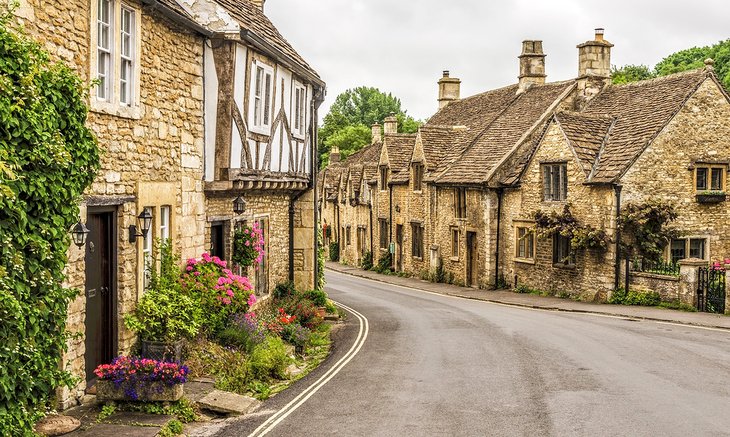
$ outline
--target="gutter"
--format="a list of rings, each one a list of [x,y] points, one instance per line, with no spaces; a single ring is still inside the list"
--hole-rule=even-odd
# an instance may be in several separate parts
[[[393,195],[393,186],[389,183],[389,241],[388,252],[391,256],[391,268],[395,269],[394,268],[395,259],[394,254],[390,254],[390,244],[393,243],[393,201],[392,203]]]
[[[616,231],[615,254],[615,271],[614,290],[617,290],[619,288],[620,276],[620,242],[621,237],[619,225],[618,221],[619,219],[621,209],[620,207],[622,186],[617,184],[618,185],[614,185],[614,189],[616,198]]]
[[[499,276],[500,244],[501,222],[501,216],[502,206],[503,200],[504,188],[501,187],[497,189],[498,206],[497,213],[496,247],[495,254],[495,290],[499,283]]]
[[[159,3],[158,0],[141,0],[142,3],[159,12],[167,18],[175,22],[191,29],[207,37],[211,37],[217,33],[202,26],[191,19],[180,14]]]

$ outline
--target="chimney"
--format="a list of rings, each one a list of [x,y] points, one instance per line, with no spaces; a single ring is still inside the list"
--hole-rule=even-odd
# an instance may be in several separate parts
[[[546,76],[545,71],[545,55],[543,52],[542,41],[536,40],[525,40],[522,44],[522,52],[519,58],[520,71],[519,78],[518,94],[525,91],[535,84],[544,84]]]
[[[329,158],[329,163],[331,164],[340,162],[340,154],[339,147],[335,145],[334,144],[331,148]]]
[[[398,133],[397,132],[397,118],[396,118],[394,113],[392,111],[389,116],[385,118],[384,123],[384,133],[385,135]]]
[[[248,0],[252,3],[260,8],[263,13],[264,10],[264,4],[266,0]]]
[[[444,70],[442,78],[438,81],[439,91],[438,100],[440,109],[446,106],[453,101],[460,100],[460,79],[456,78],[451,78],[448,70]]]
[[[381,130],[381,126],[377,122],[373,124],[371,128],[372,136],[371,144],[375,144],[380,142],[382,141]]]
[[[577,45],[579,57],[578,86],[578,106],[590,99],[601,91],[610,82],[611,72],[611,68],[610,57],[612,44],[604,39],[604,28],[596,28],[594,40]]]

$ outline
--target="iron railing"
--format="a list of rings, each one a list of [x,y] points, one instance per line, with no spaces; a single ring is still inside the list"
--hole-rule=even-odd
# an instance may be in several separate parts
[[[699,311],[723,314],[725,311],[726,289],[726,273],[724,268],[713,266],[711,267],[700,267],[698,273],[697,308]]]
[[[652,261],[644,259],[635,259],[632,264],[632,270],[636,272],[641,272],[669,276],[680,277],[680,268],[678,263],[674,262],[669,262],[662,260],[656,261]]]

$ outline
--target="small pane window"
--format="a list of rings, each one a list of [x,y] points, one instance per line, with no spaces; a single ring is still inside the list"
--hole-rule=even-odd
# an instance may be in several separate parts
[[[388,221],[385,219],[379,219],[379,233],[380,249],[388,249],[389,238],[388,231]]]
[[[132,103],[133,56],[134,40],[134,11],[125,7],[121,7],[121,21],[120,38],[121,42],[120,65],[120,92],[119,99],[121,104],[128,105]]]
[[[152,231],[151,228],[143,239],[143,269],[144,267],[143,276],[143,284],[145,290],[150,286],[153,258],[152,260],[153,238]],[[152,207],[145,207],[144,210],[145,211],[152,215]]]
[[[419,223],[411,223],[412,235],[412,256],[418,258],[423,258],[423,226]]]
[[[380,169],[380,190],[383,191],[387,189],[388,174],[388,170],[387,166],[381,166]]]
[[[460,233],[458,229],[459,228],[452,228],[451,231],[451,256],[454,257],[458,257],[459,255],[459,249]]]
[[[548,164],[542,166],[543,178],[543,199],[546,201],[564,201],[567,197],[567,164],[562,163],[560,164]]]
[[[675,263],[682,259],[686,259],[686,240],[682,239],[675,239],[671,241],[670,250],[671,259],[672,263]]]
[[[422,181],[423,177],[424,167],[422,163],[413,163],[413,190],[418,191],[422,190]]]
[[[254,125],[257,126],[261,125],[262,115],[261,113],[262,109],[262,97],[263,81],[264,69],[261,67],[256,67],[256,77],[254,99]]]
[[[111,96],[110,88],[111,80],[111,61],[112,39],[112,4],[111,0],[98,0],[98,6],[97,29],[97,78],[98,82],[97,89],[97,98],[101,100],[110,100]]]
[[[689,250],[690,258],[694,258],[705,259],[705,239],[690,239],[689,242],[690,249]]]
[[[346,228],[346,245],[351,245],[351,226],[348,225]]]
[[[517,251],[516,255],[518,258],[529,259],[534,259],[534,232],[530,228],[524,227],[517,227]]]
[[[695,168],[696,191],[724,191],[725,187],[725,166],[703,166]]]
[[[570,239],[566,238],[559,234],[553,236],[553,264],[574,265],[575,261],[574,256],[571,250],[570,243]]]
[[[720,168],[711,168],[711,190],[719,191],[723,190],[723,175],[724,171]]]
[[[454,191],[454,209],[456,218],[466,218],[467,214],[466,188],[455,188]]]
[[[159,238],[163,241],[170,239],[170,206],[160,206],[160,215],[159,219],[160,223],[159,227],[160,231],[159,234]]]

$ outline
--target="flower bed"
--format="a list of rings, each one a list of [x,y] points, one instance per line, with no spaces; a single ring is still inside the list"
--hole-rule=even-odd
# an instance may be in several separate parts
[[[120,356],[113,360],[111,364],[103,364],[97,367],[94,372],[98,378],[97,399],[102,400],[150,400],[158,401],[165,400],[174,401],[179,399],[183,392],[182,386],[187,380],[188,370],[186,366],[175,363],[165,362],[149,359]]]

